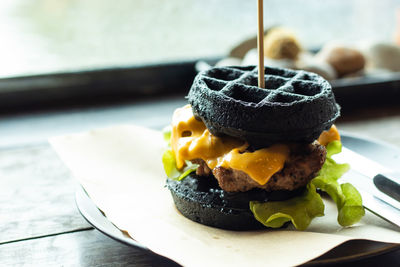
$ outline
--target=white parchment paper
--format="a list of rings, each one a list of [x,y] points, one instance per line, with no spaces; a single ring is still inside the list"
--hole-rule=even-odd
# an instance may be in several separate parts
[[[400,243],[399,229],[373,215],[368,213],[360,223],[350,228],[341,228],[336,221],[337,212],[334,204],[326,202],[325,216],[314,220],[309,228],[305,232],[296,231],[292,227],[282,230],[268,230],[239,232],[222,230],[201,225],[185,218],[176,210],[169,192],[165,187],[165,176],[161,162],[162,153],[165,146],[160,132],[132,125],[121,125],[83,133],[52,138],[50,142],[60,157],[69,168],[93,201],[119,229],[127,231],[130,236],[153,251],[186,266],[291,266],[301,264],[321,255],[336,246],[350,239],[366,239],[387,242]]]

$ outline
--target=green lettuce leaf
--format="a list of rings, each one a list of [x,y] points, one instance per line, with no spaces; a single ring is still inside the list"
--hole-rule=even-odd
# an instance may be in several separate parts
[[[342,145],[340,141],[333,141],[327,145],[327,158],[317,177],[314,178],[311,182],[315,187],[327,193],[336,204],[338,211],[338,221],[341,226],[349,226],[359,221],[364,216],[365,212],[362,203],[361,197],[359,193],[350,183],[339,185],[338,180],[343,174],[349,170],[350,166],[347,164],[338,164],[332,159],[332,155],[340,153]]]
[[[182,170],[178,170],[176,166],[176,162],[174,154],[172,150],[168,149],[166,150],[165,150],[163,155],[162,160],[164,168],[166,174],[170,179],[179,180],[179,181],[183,179],[188,175],[196,170],[199,166],[198,164],[193,164],[193,163],[189,161],[185,161],[186,165]]]
[[[177,179],[180,175],[180,173],[176,166],[176,161],[175,157],[173,153],[170,149],[166,149],[163,154],[162,158],[162,162],[164,167],[164,170],[167,176],[172,179]]]
[[[268,227],[277,228],[281,227],[287,222],[291,221],[298,230],[306,230],[313,218],[324,215],[324,205],[320,196],[316,191],[317,188],[327,193],[333,199],[337,206],[338,212],[338,223],[343,226],[349,226],[358,222],[365,215],[361,197],[358,191],[350,183],[339,184],[338,179],[350,168],[348,164],[338,164],[332,159],[332,155],[340,153],[342,146],[340,141],[333,141],[327,145],[327,158],[317,177],[312,180],[307,186],[306,191],[300,196],[284,201],[269,202],[263,203],[250,201],[250,208],[256,219]]]
[[[348,226],[352,225],[356,223],[365,215],[365,211],[362,205],[362,199],[359,193],[354,186],[349,183],[341,184],[341,188],[344,195],[344,201],[339,211],[338,217],[338,221],[340,225],[344,226]]]
[[[171,136],[172,131],[171,126],[166,126],[162,131],[163,137],[165,142],[166,142],[168,146],[170,146],[170,142]]]
[[[164,139],[168,146],[168,147],[164,152],[162,157],[162,161],[164,168],[166,174],[170,179],[179,180],[179,181],[183,179],[188,175],[196,170],[199,166],[198,164],[193,164],[193,163],[189,161],[185,161],[185,167],[181,170],[177,169],[175,156],[173,152],[170,147],[171,130],[171,126],[167,126],[162,131]]]
[[[324,215],[324,204],[314,185],[309,183],[302,195],[283,201],[273,201],[264,203],[253,201],[250,202],[250,208],[256,219],[266,226],[273,228],[280,228],[287,222],[291,221],[297,230],[305,230],[315,217],[319,217]]]

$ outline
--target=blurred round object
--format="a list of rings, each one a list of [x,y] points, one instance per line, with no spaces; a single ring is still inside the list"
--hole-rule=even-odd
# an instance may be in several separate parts
[[[291,59],[276,59],[264,58],[264,65],[269,67],[278,68],[282,68],[295,69],[295,61]]]
[[[299,69],[311,72],[318,74],[324,78],[328,80],[332,80],[337,78],[337,74],[335,69],[330,64],[325,61],[320,60],[309,52],[303,52],[299,55],[299,59],[296,62],[296,68]]]
[[[244,56],[241,65],[257,65],[258,63],[258,56],[257,49],[250,49]]]
[[[202,60],[195,62],[195,69],[197,72],[204,71],[208,70],[209,69],[213,67],[208,63]]]
[[[336,72],[331,65],[325,62],[313,62],[313,63],[303,66],[300,68],[298,68],[306,71],[315,73],[321,76],[327,80],[333,80],[337,78],[336,73]]]
[[[331,65],[336,71],[339,77],[341,77],[352,73],[357,72],[363,69],[365,65],[365,58],[361,52],[355,49],[347,47],[342,46],[338,46],[326,45],[316,56],[321,60],[325,61]]]
[[[382,69],[386,69],[397,72],[400,71],[400,48],[398,45],[386,43],[375,43],[365,48],[365,54],[368,60],[370,67],[375,68]]]
[[[295,61],[290,59],[276,59],[264,58],[264,62],[265,66],[283,68],[291,68],[291,69],[295,68]],[[241,65],[245,66],[248,65],[257,65],[258,63],[258,54],[257,49],[252,49],[247,52],[242,61]]]
[[[364,74],[365,76],[370,77],[374,77],[372,76],[379,77],[392,77],[393,75],[393,71],[387,69],[381,68],[366,68]]]
[[[247,52],[252,49],[257,48],[257,36],[253,36],[240,42],[233,47],[229,53],[228,57],[231,57],[243,59]],[[264,29],[264,36],[270,31],[271,27]]]
[[[241,66],[242,64],[242,60],[239,58],[232,57],[229,57],[222,59],[216,63],[215,67],[233,66]]]
[[[264,53],[265,57],[273,59],[289,59],[293,60],[297,59],[298,55],[301,51],[301,47],[299,42],[293,33],[289,30],[284,28],[277,27],[270,29],[264,38]]]

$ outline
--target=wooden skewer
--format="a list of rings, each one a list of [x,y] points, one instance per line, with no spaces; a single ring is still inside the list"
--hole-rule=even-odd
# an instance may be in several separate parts
[[[263,45],[264,37],[263,14],[263,0],[258,0],[258,7],[257,5],[258,13],[258,30],[257,37],[258,57],[259,61],[258,62],[258,87],[263,88],[265,88],[264,67],[264,43]]]

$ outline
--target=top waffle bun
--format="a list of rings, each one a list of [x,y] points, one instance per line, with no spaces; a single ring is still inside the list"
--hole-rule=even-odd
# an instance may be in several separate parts
[[[245,67],[220,67],[201,72],[197,75],[190,90],[188,97],[195,116],[203,121],[211,133],[217,136],[227,135],[243,139],[255,147],[264,147],[274,143],[287,142],[293,142],[310,143],[317,139],[323,130],[329,129],[334,122],[340,115],[340,108],[336,103],[330,84],[317,74],[308,72],[265,67],[265,89],[258,88],[258,72],[256,66],[247,66]]]

